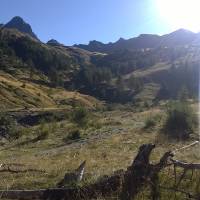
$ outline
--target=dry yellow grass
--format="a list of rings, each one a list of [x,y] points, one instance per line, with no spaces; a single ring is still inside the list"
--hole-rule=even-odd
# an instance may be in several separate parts
[[[50,88],[46,86],[36,84],[32,82],[24,80],[25,79],[16,78],[4,72],[0,71],[0,108],[17,108],[15,107],[22,108],[26,107],[45,108],[57,108],[61,106],[65,106],[75,101],[75,102],[90,108],[94,108],[99,105],[101,105],[101,102],[94,98],[86,95],[83,95],[77,92],[71,92],[60,88]]]

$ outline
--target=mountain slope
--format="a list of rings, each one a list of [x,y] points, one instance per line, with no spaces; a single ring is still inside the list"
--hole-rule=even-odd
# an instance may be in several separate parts
[[[44,44],[33,38],[14,29],[5,29],[0,30],[0,108],[29,107],[57,107],[74,104],[81,104],[92,108],[99,104],[99,101],[93,97],[81,94],[78,92],[66,90],[63,86],[68,83],[73,75],[79,68],[79,59],[84,63],[89,62],[89,58],[91,53],[80,49],[63,47],[63,46],[54,47]]]
[[[198,91],[197,87],[198,83],[199,55],[200,50],[198,46],[193,45],[198,41],[199,35],[185,30],[179,30],[169,34],[162,36],[144,34],[129,40],[120,39],[117,43],[110,43],[106,46],[108,53],[93,52],[76,47],[71,47],[65,46],[53,40],[45,44],[27,34],[21,32],[16,29],[4,28],[0,31],[0,70],[16,78],[21,84],[20,90],[23,95],[16,98],[23,100],[23,96],[32,96],[32,99],[38,99],[38,94],[34,98],[32,94],[28,95],[23,83],[28,84],[55,89],[60,88],[64,91],[77,91],[83,94],[91,96],[110,102],[118,102],[122,103],[131,102],[135,102],[139,94],[145,91],[152,86],[157,92],[153,91],[152,100],[163,99],[162,92],[168,90],[164,98],[177,98],[180,89],[184,86],[189,90],[190,96],[197,96]],[[101,48],[103,44],[96,41],[92,41],[93,49],[97,48]],[[39,106],[46,104],[45,102],[40,104],[39,101],[43,102],[41,95],[37,103],[30,103]],[[3,94],[7,91],[12,92],[6,85],[1,85],[4,89]],[[52,105],[52,99],[47,98],[47,106]],[[44,93],[46,96],[46,91],[38,91],[37,93]],[[128,48],[124,50],[124,45]],[[151,48],[141,48],[147,46]],[[13,97],[17,94],[12,93]],[[111,49],[116,50],[109,52]],[[175,86],[173,88],[172,82]]]

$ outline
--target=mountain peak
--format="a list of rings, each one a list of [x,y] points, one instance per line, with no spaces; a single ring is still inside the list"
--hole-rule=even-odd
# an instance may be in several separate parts
[[[60,46],[61,45],[57,40],[53,39],[50,40],[46,43],[49,45],[56,46]]]
[[[167,35],[171,35],[182,34],[195,34],[195,33],[191,31],[186,29],[181,28]]]
[[[36,35],[34,34],[30,25],[23,20],[20,16],[15,16],[17,17],[13,17],[8,23],[3,26],[6,28],[11,28],[16,29],[21,32],[24,33],[28,34],[32,37],[36,39],[38,39]]]
[[[103,44],[103,43],[96,40],[93,40],[89,42],[89,45],[96,45]]]
[[[20,17],[20,16],[16,16],[12,18],[11,21],[15,23],[25,23],[23,19],[23,18]]]
[[[118,41],[124,41],[125,39],[121,37],[120,37]]]

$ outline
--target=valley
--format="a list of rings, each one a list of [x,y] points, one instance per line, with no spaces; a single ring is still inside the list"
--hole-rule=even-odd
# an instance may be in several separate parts
[[[22,18],[16,17],[7,24],[0,26],[0,153],[1,174],[0,190],[24,190],[56,188],[58,183],[64,176],[66,172],[72,171],[78,167],[80,163],[86,160],[86,167],[83,180],[77,183],[76,187],[83,187],[96,182],[103,177],[107,177],[122,169],[126,170],[136,156],[141,145],[151,143],[155,144],[156,148],[151,157],[151,162],[156,163],[165,152],[178,150],[175,156],[176,159],[190,163],[198,163],[200,156],[199,144],[187,149],[179,150],[181,148],[199,140],[198,120],[199,70],[200,56],[199,35],[186,30],[181,29],[169,34],[161,36],[146,34],[127,40],[121,39],[115,43],[104,44],[93,40],[87,45],[80,45],[66,46],[53,39],[46,43],[40,41],[29,24],[25,23]],[[198,169],[188,173],[181,183],[181,190],[188,190],[195,194],[200,194],[199,179],[200,175]],[[159,174],[160,185],[174,187],[174,170],[171,164]],[[162,199],[183,199],[186,195],[178,191],[170,193],[160,189]],[[148,187],[139,193],[136,199],[149,199],[151,191]],[[177,169],[177,176],[181,177],[182,169]],[[113,199],[119,198],[113,195]]]

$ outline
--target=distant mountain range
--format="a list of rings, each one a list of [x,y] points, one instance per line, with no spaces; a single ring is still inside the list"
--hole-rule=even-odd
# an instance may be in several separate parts
[[[109,53],[114,51],[128,49],[128,50],[143,49],[151,48],[164,47],[173,47],[179,45],[179,46],[184,45],[194,44],[198,44],[200,39],[200,34],[198,33],[194,33],[190,31],[184,29],[180,29],[176,31],[162,36],[149,34],[142,34],[137,37],[125,40],[126,39],[120,38],[117,42],[105,44],[98,41],[92,41],[87,45],[82,44],[76,45],[74,46],[76,47],[91,51]]]
[[[94,40],[89,42],[89,44],[77,44],[73,46],[79,48],[94,52],[109,53],[120,50],[128,50],[145,49],[149,48],[166,47],[170,47],[186,45],[192,45],[190,44],[199,45],[200,43],[200,33],[194,33],[188,30],[182,29],[180,29],[168,34],[166,34],[161,36],[152,34],[142,34],[137,37],[126,39],[121,38],[117,41],[113,43],[108,43],[106,44],[99,41]],[[7,28],[17,29],[19,31],[23,33],[29,34],[32,38],[38,39],[36,35],[32,30],[31,26],[27,23],[20,17],[16,16],[7,23],[5,25],[0,23],[0,27]],[[53,45],[60,45],[60,43],[54,39],[51,40],[46,43]]]

